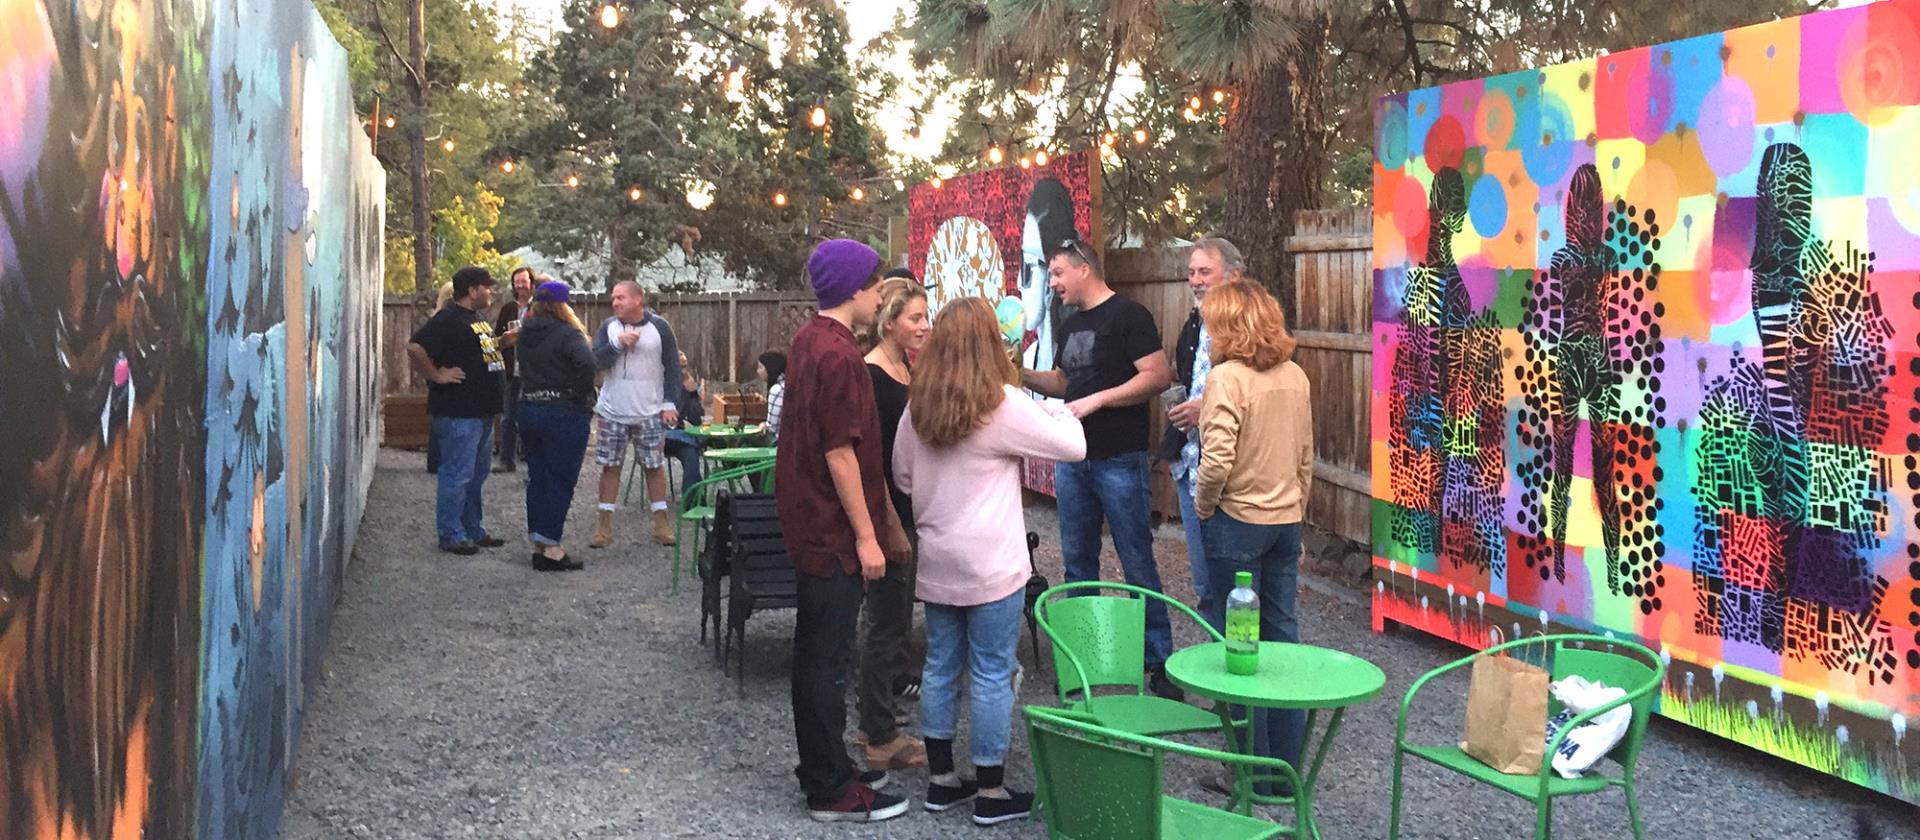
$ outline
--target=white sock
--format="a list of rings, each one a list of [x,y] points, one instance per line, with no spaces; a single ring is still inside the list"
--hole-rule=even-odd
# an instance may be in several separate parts
[[[957,771],[940,774],[934,774],[930,776],[930,783],[950,787],[957,787],[960,783]]]
[[[668,510],[669,506],[666,501],[655,501],[651,503],[651,509],[656,512]]]
[[[599,503],[599,510],[606,512],[614,512],[617,508],[615,503]]]

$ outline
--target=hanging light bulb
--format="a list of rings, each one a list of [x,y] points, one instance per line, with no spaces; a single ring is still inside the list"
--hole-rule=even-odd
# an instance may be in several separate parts
[[[933,189],[938,190],[942,188],[944,182],[942,178],[936,176],[930,180],[930,185]]]
[[[501,161],[500,168],[504,174],[512,174],[515,170],[516,166],[515,162],[510,159]]]
[[[785,207],[788,203],[788,196],[783,192],[777,192],[773,195],[772,202],[777,207]]]
[[[571,189],[577,189],[580,182],[578,175],[569,174],[565,180],[566,186]]]
[[[396,127],[397,121],[395,117],[390,115],[384,118],[384,124],[386,128],[391,129]]]
[[[1115,145],[1117,138],[1114,132],[1108,131],[1103,134],[1102,138],[1101,145],[1109,148]]]
[[[442,144],[445,151],[450,153],[454,151],[456,147],[455,141],[451,138],[447,138]]]
[[[816,101],[809,114],[809,122],[814,129],[824,129],[828,122],[828,115],[824,105],[824,97],[817,97]]]
[[[614,4],[609,3],[602,6],[598,18],[600,24],[603,28],[613,29],[619,26],[621,18],[619,10]]]
[[[1182,117],[1188,122],[1196,122],[1200,119],[1197,111],[1192,107],[1183,108]]]
[[[637,203],[641,201],[644,196],[643,190],[637,186],[631,186],[628,192],[628,197],[631,202]]]
[[[1019,166],[1023,169],[1030,169],[1033,164],[1033,159],[1028,156],[1022,156],[1019,161]]]
[[[1039,166],[1043,167],[1049,164],[1050,158],[1046,151],[1040,150],[1034,156],[1034,163]]]
[[[726,92],[732,96],[741,96],[744,91],[745,68],[736,59],[730,68],[726,76],[725,87]]]
[[[989,163],[996,165],[1001,164],[1004,160],[1004,152],[1001,147],[996,144],[990,147],[986,153],[986,158]]]
[[[864,189],[856,185],[851,191],[850,196],[851,200],[858,202],[859,201],[863,201],[866,196]]]
[[[1132,133],[1132,139],[1136,145],[1143,145],[1147,143],[1149,136],[1145,128],[1135,128]]]
[[[1198,95],[1190,97],[1186,106],[1190,109],[1198,110],[1203,106],[1202,100]]]
[[[1212,93],[1212,100],[1217,105],[1223,103],[1226,97],[1226,92],[1222,89],[1215,89]]]

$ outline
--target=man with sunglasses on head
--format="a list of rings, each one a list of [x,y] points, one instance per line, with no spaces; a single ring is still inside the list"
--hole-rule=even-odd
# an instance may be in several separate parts
[[[1098,580],[1103,521],[1111,531],[1126,582],[1158,592],[1162,589],[1152,547],[1148,461],[1149,401],[1167,387],[1172,378],[1154,317],[1143,305],[1117,295],[1108,284],[1096,253],[1087,244],[1076,239],[1060,242],[1049,254],[1050,287],[1072,311],[1055,329],[1055,371],[1021,371],[1022,385],[1041,394],[1067,400],[1069,410],[1082,421],[1087,441],[1086,461],[1056,464],[1055,491],[1066,577],[1070,581]],[[1146,603],[1145,659],[1153,692],[1179,700],[1180,694],[1163,673],[1172,643],[1168,612],[1160,601]]]

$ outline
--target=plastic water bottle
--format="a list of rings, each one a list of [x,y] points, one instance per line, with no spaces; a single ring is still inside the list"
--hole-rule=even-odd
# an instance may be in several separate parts
[[[1251,675],[1257,672],[1259,652],[1260,603],[1252,588],[1251,572],[1240,571],[1235,573],[1235,587],[1226,595],[1225,622],[1226,666],[1229,673],[1237,675]]]

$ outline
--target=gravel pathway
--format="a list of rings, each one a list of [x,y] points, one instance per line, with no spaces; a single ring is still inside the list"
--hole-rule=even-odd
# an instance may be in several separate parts
[[[577,550],[589,568],[563,576],[534,573],[517,546],[459,559],[434,552],[431,522],[433,484],[416,453],[384,451],[310,714],[282,832],[285,838],[955,837],[976,831],[963,814],[914,812],[873,827],[821,826],[806,820],[792,775],[792,732],[786,692],[792,614],[772,613],[752,620],[744,700],[697,640],[697,585],[667,595],[670,550],[647,545],[637,519],[608,551]],[[1688,728],[1656,720],[1641,762],[1641,796],[1649,838],[1852,838],[1855,813],[1870,815],[1890,837],[1920,837],[1920,814],[1912,807]],[[1309,579],[1299,602],[1304,641],[1345,649],[1379,664],[1389,676],[1383,698],[1352,710],[1323,775],[1316,810],[1329,837],[1385,836],[1394,713],[1409,681],[1462,651],[1413,632],[1372,634],[1364,600],[1349,590]],[[1407,838],[1502,838],[1527,836],[1533,819],[1525,803],[1425,767],[1409,766]],[[1614,793],[1561,801],[1554,820],[1561,838],[1627,837],[1623,799]],[[1459,738],[1464,678],[1453,692],[1437,691],[1412,728],[1437,740]],[[506,537],[523,521],[521,481],[509,473],[488,481],[489,521]],[[1183,546],[1168,526],[1156,546],[1171,593],[1190,600]],[[1061,580],[1050,506],[1029,509],[1029,525],[1043,536],[1042,572]],[[1167,770],[1172,794],[1202,800],[1199,764],[1175,762]],[[573,539],[582,543],[592,528],[591,466],[576,499]],[[1012,784],[1031,789],[1031,770],[1021,732],[1008,763]],[[1030,666],[1021,701],[1049,701],[1052,672],[1033,674]],[[1042,837],[1037,823],[978,830],[1002,837]],[[902,774],[895,791],[924,794],[925,774]],[[1176,622],[1183,645],[1199,633]]]

